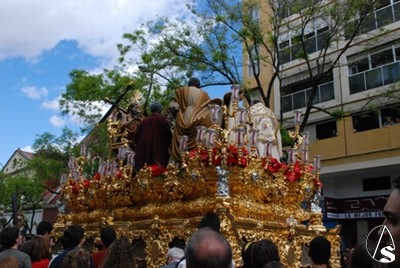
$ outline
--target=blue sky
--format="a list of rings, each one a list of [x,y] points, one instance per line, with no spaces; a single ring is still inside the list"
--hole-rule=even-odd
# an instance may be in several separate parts
[[[65,90],[66,85],[70,82],[69,73],[74,69],[82,69],[97,73],[104,68],[109,68],[115,64],[118,53],[116,45],[122,41],[121,37],[123,33],[132,31],[148,20],[163,16],[185,15],[186,9],[182,0],[149,0],[145,1],[123,0],[0,0],[0,113],[1,117],[0,132],[0,170],[18,147],[31,152],[31,146],[38,135],[48,132],[58,136],[64,126],[74,129],[79,129],[79,119],[68,117],[61,117],[58,105],[58,99]]]

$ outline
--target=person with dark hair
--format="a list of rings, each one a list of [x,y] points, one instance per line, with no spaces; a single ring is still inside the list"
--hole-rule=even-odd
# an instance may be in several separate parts
[[[47,236],[51,235],[50,234],[53,229],[53,225],[49,222],[44,220],[45,221],[41,221],[37,226],[36,230],[37,236],[41,236],[42,237]]]
[[[50,234],[53,229],[53,225],[49,222],[45,220],[42,220],[38,225],[36,229],[36,237],[33,239],[39,238],[43,238],[45,243],[48,250],[48,258],[51,259],[52,255],[52,247],[54,244],[54,242],[51,237]]]
[[[282,263],[280,262],[280,258],[277,246],[270,239],[264,239],[259,241],[247,243],[242,250],[243,268],[255,268],[262,267],[279,268],[283,267]]]
[[[201,268],[205,267],[212,268],[231,268],[232,264],[232,251],[229,242],[219,233],[209,228],[205,227],[206,228],[201,228],[192,235],[189,240],[185,251],[186,263],[186,268]]]
[[[385,206],[383,210],[384,220],[383,224],[387,227],[393,239],[395,260],[393,262],[383,265],[383,267],[391,268],[394,267],[400,267],[400,176],[394,180],[394,188],[389,197]],[[387,232],[384,232],[385,235],[388,235]]]
[[[357,244],[351,252],[350,257],[350,264],[349,268],[373,268],[375,262],[373,258],[371,258],[368,252],[367,248],[365,244]],[[375,248],[369,244],[369,247],[372,253]]]
[[[60,268],[63,261],[66,256],[69,252],[73,250],[77,247],[81,245],[85,242],[84,236],[85,230],[79,225],[73,225],[69,226],[64,230],[63,235],[61,238],[61,241],[64,251],[54,258],[51,262],[49,266],[49,268]],[[91,260],[91,264],[92,266],[92,262]]]
[[[136,268],[136,261],[132,244],[126,238],[122,237],[114,241],[105,255],[102,268]]]
[[[311,268],[326,268],[330,267],[329,262],[331,255],[331,243],[323,236],[317,236],[310,242],[309,249],[309,253],[308,253],[311,259]]]
[[[168,166],[169,158],[169,147],[171,143],[172,134],[169,121],[161,113],[163,108],[159,102],[154,102],[150,104],[151,115],[143,119],[136,132],[135,137],[136,150],[135,159],[136,170],[142,168],[145,164],[149,165],[158,164],[164,167]]]
[[[91,260],[90,255],[87,251],[82,248],[78,247],[76,247],[76,248],[68,252],[68,253],[63,260],[61,266],[61,268],[90,268],[91,266]]]
[[[103,249],[99,251],[92,254],[94,265],[95,268],[100,267],[103,261],[105,255],[107,251],[110,246],[116,239],[117,238],[115,230],[111,227],[106,227],[101,230],[101,231],[100,235],[101,241],[104,247]]]
[[[29,255],[25,253],[18,250],[18,246],[22,244],[21,240],[22,236],[18,227],[7,227],[0,232],[0,243],[5,249],[0,254],[0,260],[9,256],[12,256],[16,258],[18,262],[20,268],[31,268],[31,261]]]
[[[20,251],[24,252],[29,255],[30,258],[32,263],[32,268],[47,268],[49,264],[50,261],[48,257],[49,257],[49,250],[47,246],[44,238],[40,237],[36,237],[36,238],[30,240],[24,243],[19,249]]]
[[[202,228],[207,227],[217,232],[220,232],[220,221],[219,217],[216,213],[212,212],[207,212],[202,218],[200,222],[198,227],[199,229]]]
[[[196,143],[195,139],[197,134],[196,126],[201,126],[210,127],[212,124],[211,118],[211,113],[208,106],[210,103],[210,98],[208,94],[200,88],[200,80],[194,77],[190,79],[187,87],[182,87],[176,90],[174,97],[169,106],[172,114],[175,118],[175,124],[171,149],[171,155],[173,160],[177,162],[181,162],[181,156],[179,146],[180,136],[184,135],[189,137],[188,142],[188,147],[189,151],[196,147]]]

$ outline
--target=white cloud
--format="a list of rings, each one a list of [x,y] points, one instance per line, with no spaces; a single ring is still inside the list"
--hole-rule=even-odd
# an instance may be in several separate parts
[[[27,86],[22,88],[21,87],[21,92],[26,96],[33,99],[40,99],[48,95],[48,91],[47,88],[43,87],[42,88],[38,88],[34,86]]]
[[[52,116],[51,116],[49,120],[52,125],[56,127],[61,127],[65,125],[65,123],[64,119],[58,116],[54,115]]]
[[[34,151],[32,147],[33,146],[28,145],[30,146],[26,146],[22,148],[20,148],[22,151],[29,152],[33,153]]]
[[[43,101],[42,106],[43,108],[48,109],[54,111],[58,111],[60,110],[59,103],[60,97],[58,97],[52,100],[49,100]]]
[[[183,16],[187,11],[185,7],[185,1],[179,0],[149,0],[145,1],[125,0],[70,0],[66,1],[54,0],[15,0],[11,1],[0,1],[0,60],[5,58],[22,56],[28,58],[38,57],[44,51],[51,49],[61,40],[76,40],[80,48],[92,55],[109,58],[115,58],[117,54],[116,44],[120,42],[122,34],[133,31],[142,23],[160,16],[167,16],[171,18],[175,16]]]

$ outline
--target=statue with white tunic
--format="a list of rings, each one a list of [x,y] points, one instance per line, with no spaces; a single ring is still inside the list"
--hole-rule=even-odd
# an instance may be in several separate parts
[[[249,109],[250,124],[252,124],[252,129],[258,130],[257,143],[257,148],[259,155],[267,156],[268,154],[273,157],[279,160],[282,156],[282,146],[280,130],[279,123],[275,115],[272,110],[267,107],[261,102],[257,100],[253,100],[252,104]]]

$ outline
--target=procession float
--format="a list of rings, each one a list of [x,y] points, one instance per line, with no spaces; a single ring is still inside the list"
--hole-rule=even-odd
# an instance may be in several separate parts
[[[331,242],[332,248],[331,267],[340,267],[339,256],[340,244],[339,227],[327,231],[323,225],[321,210],[319,206],[320,194],[322,185],[319,179],[320,163],[320,156],[309,159],[309,135],[299,133],[300,113],[295,114],[295,127],[289,133],[294,145],[286,150],[287,156],[283,161],[272,156],[271,147],[275,145],[267,139],[262,142],[263,149],[257,148],[257,143],[259,132],[248,125],[249,116],[245,108],[238,107],[238,86],[232,86],[233,110],[216,105],[210,105],[212,126],[207,128],[203,126],[197,127],[196,148],[188,151],[188,137],[182,135],[179,146],[182,162],[178,165],[170,165],[166,168],[156,165],[148,165],[136,172],[134,168],[134,152],[128,147],[129,141],[117,121],[108,118],[108,128],[113,150],[117,152],[115,159],[100,160],[97,172],[91,177],[87,177],[83,171],[85,165],[94,159],[81,149],[81,156],[70,160],[70,175],[62,184],[62,201],[60,213],[54,231],[56,235],[61,236],[64,229],[71,224],[80,224],[85,228],[87,237],[98,238],[101,227],[112,226],[119,236],[127,237],[135,242],[135,255],[148,267],[159,267],[165,264],[166,255],[170,242],[176,239],[186,241],[197,228],[202,216],[208,212],[214,212],[219,215],[221,222],[221,231],[231,244],[235,263],[241,264],[241,250],[245,243],[262,239],[271,239],[278,247],[282,262],[288,267],[302,267],[305,263],[308,243],[317,235],[323,235]],[[234,118],[235,123],[229,130],[220,125],[228,126],[228,118]]]

